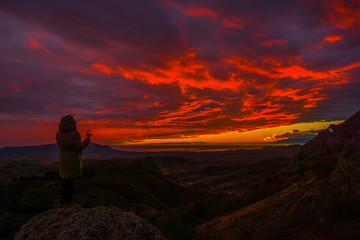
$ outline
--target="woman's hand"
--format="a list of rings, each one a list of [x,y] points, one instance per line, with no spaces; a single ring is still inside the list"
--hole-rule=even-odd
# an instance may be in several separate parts
[[[87,130],[86,133],[86,134],[89,139],[92,134],[91,130]]]

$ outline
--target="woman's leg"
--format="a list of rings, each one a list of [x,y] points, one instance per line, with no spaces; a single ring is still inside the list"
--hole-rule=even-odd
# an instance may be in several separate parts
[[[66,203],[71,203],[72,199],[73,189],[74,183],[74,179],[64,179],[63,182],[60,192],[61,198],[61,205],[64,205]]]
[[[68,183],[67,194],[65,201],[65,202],[70,203],[72,202],[73,193],[74,185],[74,179],[67,179]]]
[[[64,179],[62,185],[60,192],[61,200],[61,205],[64,205],[66,199],[67,185],[66,179]]]

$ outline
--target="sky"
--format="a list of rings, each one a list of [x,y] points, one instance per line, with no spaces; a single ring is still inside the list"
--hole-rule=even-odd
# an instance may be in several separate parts
[[[256,0],[250,1],[228,0],[137,0],[121,1],[79,0],[75,1],[1,0],[0,8],[0,147],[54,143],[59,121],[63,115],[71,114],[75,116],[81,135],[88,129],[92,129],[94,142],[112,145],[163,142],[270,142],[288,138],[311,135],[333,123],[337,124],[360,110],[360,1],[324,0],[314,1],[308,0]]]

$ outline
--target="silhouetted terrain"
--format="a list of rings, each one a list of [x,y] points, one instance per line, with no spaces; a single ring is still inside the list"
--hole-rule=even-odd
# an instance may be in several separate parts
[[[83,151],[82,157],[85,163],[94,160],[118,158],[141,158],[149,156],[154,158],[164,174],[168,174],[172,172],[180,172],[186,170],[193,170],[199,168],[203,170],[208,165],[213,166],[233,164],[253,163],[261,161],[268,158],[287,158],[295,154],[300,147],[299,145],[276,147],[267,147],[257,150],[245,150],[218,152],[129,152],[113,149],[109,146],[92,143]],[[15,177],[44,174],[49,171],[55,171],[58,166],[58,158],[59,150],[57,144],[46,144],[48,145],[17,147],[8,147],[0,148],[0,180],[9,180]]]
[[[273,172],[290,162],[290,158],[298,151],[299,145],[288,147],[268,147],[258,150],[250,150],[219,152],[152,153],[152,157],[145,157],[148,153],[129,153],[113,150],[118,154],[130,154],[131,158],[114,158],[106,160],[84,159],[84,177],[76,182],[74,200],[84,207],[94,207],[99,205],[116,206],[125,210],[130,210],[143,217],[162,231],[171,239],[191,239],[195,226],[208,220],[223,211],[223,203],[234,195],[229,191],[239,192],[243,187],[247,188],[252,186],[258,174],[263,175],[268,171]],[[36,214],[58,206],[58,194],[61,182],[57,174],[57,162],[45,157],[39,161],[19,157],[16,161],[9,158],[1,163],[0,170],[2,182],[0,188],[3,200],[0,206],[0,230],[2,237],[11,239],[13,235],[28,219]],[[29,146],[16,151],[16,147],[11,149],[13,158],[19,152],[24,156],[28,154],[40,155],[38,146],[34,152]],[[51,149],[52,144],[39,147]],[[98,149],[102,149],[101,145],[93,145]],[[87,156],[86,149],[82,156]],[[104,150],[110,149],[105,146]]]
[[[123,159],[96,161],[85,164],[83,178],[76,181],[74,198],[82,207],[109,206],[117,206],[127,210],[131,210],[142,216],[152,216],[156,222],[159,217],[155,214],[160,214],[168,209],[183,205],[190,204],[200,200],[201,198],[210,195],[190,191],[182,187],[175,184],[163,177],[161,173],[151,158],[129,160]],[[2,197],[0,208],[0,226],[1,238],[10,238],[15,233],[26,220],[38,213],[58,206],[58,195],[61,183],[58,177],[57,172],[53,171],[43,175],[35,176],[22,177],[9,182],[4,182],[0,184],[0,193]]]
[[[360,235],[360,124],[360,111],[342,124],[336,126],[332,125],[326,130],[321,131],[317,136],[302,147],[290,166],[277,173],[268,176],[268,181],[264,181],[255,187],[255,191],[259,188],[268,189],[278,184],[279,188],[267,197],[247,204],[230,213],[215,219],[198,227],[194,239],[319,239],[357,239]],[[237,197],[240,202],[247,198],[245,194],[241,192]]]
[[[54,144],[49,144],[37,146],[11,147],[6,147],[0,148],[0,162],[10,161],[17,160],[30,160],[43,163],[47,161],[49,162],[54,161],[58,161],[59,148],[56,143],[52,143]],[[94,143],[90,143],[86,150],[83,154],[83,158],[102,159],[106,159],[125,156],[125,152],[118,150],[113,149],[109,146],[105,145],[101,145]]]
[[[275,147],[266,147],[262,149],[220,152],[184,153],[155,153],[147,158],[143,153],[133,153],[132,157],[120,157],[104,160],[90,159],[84,160],[84,177],[76,182],[74,200],[86,208],[101,206],[115,206],[128,211],[133,211],[158,228],[170,239],[327,239],[355,239],[360,233],[360,111],[345,122],[322,131],[312,140],[303,146]],[[57,206],[60,183],[56,171],[57,163],[33,163],[30,159],[20,159],[16,161],[3,161],[0,170],[2,175],[8,169],[8,174],[0,184],[0,193],[3,197],[0,206],[0,238],[11,239],[16,231],[30,218],[39,213]],[[104,150],[111,154],[112,150],[105,146]],[[119,154],[128,154],[119,150]]]

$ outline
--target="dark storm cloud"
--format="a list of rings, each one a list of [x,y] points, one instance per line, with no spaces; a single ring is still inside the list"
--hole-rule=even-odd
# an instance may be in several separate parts
[[[317,132],[321,131],[320,130],[314,131],[316,130],[310,131],[300,131],[297,129],[293,129],[293,131],[291,132],[287,132],[283,134],[279,135],[275,135],[275,138],[278,139],[282,139],[287,138],[285,139],[296,138],[302,138],[307,137],[307,138],[316,136]]]
[[[288,143],[286,144],[295,143],[302,144],[314,138],[320,130],[300,131],[296,129],[295,129],[291,132],[287,132],[283,134],[279,135],[275,135],[274,137],[277,141],[275,142],[282,143]]]
[[[44,115],[50,117],[60,115],[70,111],[95,120],[99,118],[109,117],[140,118],[145,114],[156,114],[155,107],[149,107],[152,113],[146,113],[146,105],[151,104],[151,98],[144,99],[144,96],[156,96],[155,101],[163,101],[169,103],[163,105],[163,110],[175,110],[181,99],[179,88],[171,84],[158,86],[154,86],[135,79],[131,80],[118,76],[83,75],[78,68],[87,67],[96,59],[96,54],[72,48],[68,49],[59,42],[57,37],[45,37],[41,35],[36,39],[57,57],[50,56],[42,51],[29,46],[29,36],[34,30],[33,26],[29,31],[23,24],[7,14],[1,14],[3,21],[0,30],[5,34],[0,46],[2,54],[1,59],[1,86],[0,105],[1,113],[8,114],[35,116]],[[103,113],[101,117],[93,112],[111,109],[108,114]],[[128,106],[126,109],[121,106]]]
[[[128,60],[134,64],[140,62],[133,59],[146,58],[149,65],[153,61],[157,62],[159,58],[168,56],[177,55],[184,50],[184,45],[182,39],[166,11],[155,1],[138,0],[134,1],[70,1],[27,1],[2,1],[0,4],[2,10],[36,26],[37,28],[61,37],[65,41],[75,45],[101,51],[104,54],[114,54],[113,58],[119,61],[123,64],[128,64]]]
[[[178,41],[178,36],[167,20],[166,12],[161,10],[161,6],[154,1],[98,1],[94,0],[90,1],[30,1],[23,1],[2,1],[2,9],[8,12],[40,26],[51,32],[55,33],[82,45],[87,45],[91,47],[98,47],[111,41],[120,41],[132,46],[144,46],[144,37],[148,46],[166,46],[170,43]],[[97,31],[95,35],[93,31]]]
[[[315,4],[310,1],[171,1],[176,3],[181,9],[191,8],[200,10],[204,7],[218,13],[216,20],[211,15],[200,17],[190,17],[184,25],[185,32],[189,37],[191,44],[199,47],[200,54],[207,55],[207,46],[214,46],[230,53],[255,58],[268,56],[280,60],[292,60],[300,56],[310,69],[317,69],[341,67],[345,65],[359,60],[358,48],[359,33],[343,29],[338,29],[330,24],[324,24],[328,18],[324,9],[321,4]],[[343,37],[342,41],[330,44],[323,44],[322,40],[329,35],[339,35]],[[239,27],[226,27],[225,20],[231,21],[235,24],[239,23]],[[266,65],[259,65],[259,67],[266,67]],[[212,59],[222,60],[218,57]]]

